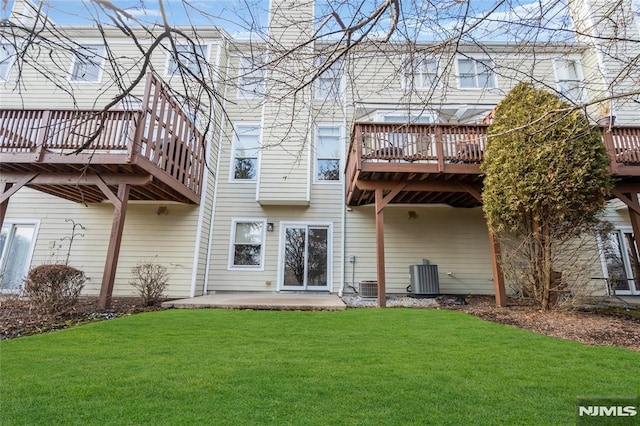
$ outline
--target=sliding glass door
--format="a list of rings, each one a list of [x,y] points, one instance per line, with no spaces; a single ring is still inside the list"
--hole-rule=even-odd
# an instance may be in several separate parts
[[[281,234],[281,269],[280,290],[320,290],[328,291],[330,286],[330,226],[326,225],[283,224]]]

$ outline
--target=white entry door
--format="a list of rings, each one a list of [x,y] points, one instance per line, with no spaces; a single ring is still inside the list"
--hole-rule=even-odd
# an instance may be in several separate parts
[[[280,290],[303,290],[330,291],[331,263],[330,246],[331,236],[331,225],[289,224],[282,224],[281,229],[280,280]]]

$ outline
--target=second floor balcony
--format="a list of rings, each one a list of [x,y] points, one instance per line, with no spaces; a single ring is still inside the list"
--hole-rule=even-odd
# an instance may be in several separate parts
[[[430,203],[448,204],[457,207],[474,207],[480,205],[479,196],[481,192],[483,176],[480,169],[486,147],[488,125],[440,124],[408,124],[367,122],[354,124],[352,132],[346,167],[347,203],[350,207],[374,203],[374,191],[379,188],[386,192],[396,189],[393,203],[423,204]],[[617,126],[610,128],[600,127],[603,142],[611,159],[609,169],[619,183],[640,183],[640,127]]]
[[[203,136],[178,102],[169,96],[166,86],[149,74],[141,106],[138,110],[114,110],[104,111],[48,109],[0,109],[0,176],[4,181],[20,183],[41,191],[77,202],[100,202],[106,200],[105,186],[114,190],[118,183],[131,182],[130,200],[170,201],[195,204],[200,202],[206,150]]]

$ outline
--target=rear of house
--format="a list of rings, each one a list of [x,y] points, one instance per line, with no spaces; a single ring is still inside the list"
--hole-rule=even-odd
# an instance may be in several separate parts
[[[479,168],[492,109],[519,81],[534,81],[577,103],[599,99],[613,91],[606,81],[623,66],[624,58],[614,64],[597,59],[609,46],[594,46],[583,42],[521,46],[495,42],[481,47],[461,44],[456,51],[434,51],[428,43],[418,46],[362,44],[334,62],[329,44],[310,44],[290,55],[281,55],[312,35],[314,6],[311,2],[271,15],[270,43],[232,40],[221,29],[203,28],[198,31],[197,62],[184,49],[186,64],[206,63],[205,71],[194,68],[217,87],[220,98],[212,104],[191,105],[189,90],[176,75],[175,59],[163,49],[151,57],[157,74],[147,77],[178,89],[171,95],[177,112],[166,113],[170,100],[154,102],[143,83],[112,109],[120,111],[146,111],[146,125],[132,118],[128,122],[134,134],[121,147],[105,146],[85,163],[74,164],[74,154],[53,145],[35,161],[16,164],[9,155],[20,139],[6,129],[1,134],[3,201],[9,200],[2,227],[2,291],[16,291],[30,266],[67,261],[90,277],[84,293],[97,296],[108,284],[104,277],[110,274],[113,295],[131,295],[130,268],[137,263],[149,261],[167,266],[170,274],[169,298],[230,291],[264,292],[315,291],[338,293],[357,291],[361,281],[378,281],[386,293],[406,293],[412,282],[410,265],[437,264],[439,293],[495,295],[499,304],[507,291],[496,263],[496,246],[487,229],[481,206],[482,177]],[[82,61],[82,57],[60,52],[56,63],[40,66],[69,69],[61,88],[44,81],[36,69],[23,68],[19,81],[32,82],[24,93],[16,91],[17,67],[3,66],[0,127],[7,129],[17,120],[9,111],[99,109],[114,96],[112,64],[104,60],[99,34],[92,28],[74,28],[78,38],[96,61]],[[604,278],[616,278],[619,293],[637,295],[638,256],[635,244],[640,168],[638,127],[604,130],[603,140],[611,149],[613,174],[620,177],[617,197],[606,213],[616,228],[607,238],[617,250],[604,250],[593,268],[594,285],[604,291]],[[183,126],[201,130],[211,124],[200,145],[188,145],[189,161],[176,160],[168,141],[182,129],[170,120],[177,116],[185,117]],[[122,35],[108,33],[110,50],[123,66],[139,53]],[[640,112],[625,100],[612,103],[620,125],[638,125]],[[152,169],[137,168],[130,161],[137,155],[145,158],[139,161]],[[203,146],[202,164],[195,161],[195,146]],[[95,178],[83,181],[87,163]],[[35,130],[32,147],[43,146]],[[126,79],[132,81],[137,66],[134,62]],[[119,189],[129,187],[125,203]],[[308,80],[327,62],[315,81]],[[588,113],[598,119],[597,104]],[[25,186],[13,193],[8,184]],[[603,241],[593,241],[594,254]],[[631,154],[620,158],[623,148]]]

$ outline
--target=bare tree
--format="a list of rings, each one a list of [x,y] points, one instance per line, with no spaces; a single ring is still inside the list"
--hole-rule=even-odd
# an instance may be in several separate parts
[[[378,68],[382,56],[396,71],[376,83],[379,94],[390,87],[398,74],[407,74],[402,101],[428,109],[436,109],[456,86],[448,76],[456,74],[455,57],[472,57],[473,51],[492,61],[492,71],[501,79],[536,83],[556,92],[563,91],[543,80],[534,71],[536,59],[566,43],[568,53],[574,48],[568,44],[578,41],[597,50],[612,71],[610,75],[588,76],[599,81],[598,97],[589,100],[569,98],[579,108],[613,99],[617,106],[640,103],[639,82],[640,40],[631,16],[639,12],[631,8],[629,0],[611,2],[592,11],[591,16],[582,16],[577,3],[558,0],[530,3],[513,0],[501,0],[489,5],[483,2],[459,1],[400,2],[396,0],[370,1],[317,2],[310,33],[292,43],[283,42],[267,29],[265,1],[229,2],[228,7],[207,7],[195,2],[142,1],[137,7],[125,9],[116,2],[105,0],[84,1],[80,10],[64,10],[64,2],[44,0],[34,5],[27,1],[18,1],[9,20],[9,2],[2,3],[4,18],[0,21],[3,67],[13,66],[16,70],[4,84],[17,94],[24,94],[28,89],[28,79],[22,78],[26,68],[35,71],[39,78],[47,80],[77,103],[78,94],[68,79],[68,62],[62,59],[72,54],[88,64],[100,57],[109,62],[109,97],[96,96],[94,108],[105,111],[125,102],[148,71],[164,76],[154,65],[154,55],[169,53],[176,63],[169,88],[194,110],[194,115],[201,115],[207,132],[213,124],[207,119],[210,105],[223,106],[222,84],[236,84],[240,75],[219,75],[221,68],[208,60],[200,47],[208,34],[203,28],[213,25],[243,35],[242,43],[222,32],[216,36],[239,49],[254,53],[269,52],[268,59],[258,66],[270,71],[273,78],[266,86],[266,97],[295,98],[298,104],[309,101],[301,95],[334,68],[346,73],[349,100],[356,102],[372,94],[372,87],[367,87],[361,70],[369,65]],[[51,17],[92,26],[102,40],[102,50],[89,50],[78,42],[78,35],[73,26],[57,25]],[[406,72],[428,57],[437,58],[432,79],[416,82],[415,74]],[[108,41],[116,34],[135,46],[139,54],[134,58],[120,58]],[[272,10],[271,21],[288,22],[276,15],[292,12],[283,7]],[[530,60],[501,60],[509,53],[521,53]],[[313,8],[311,0],[295,3],[297,8]],[[510,44],[509,52],[497,46]],[[84,147],[92,144],[89,136]]]

